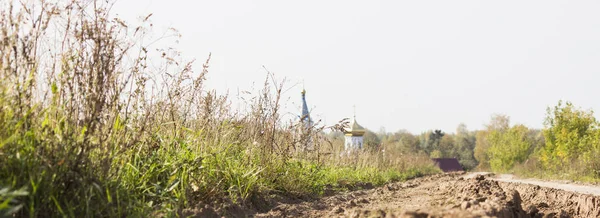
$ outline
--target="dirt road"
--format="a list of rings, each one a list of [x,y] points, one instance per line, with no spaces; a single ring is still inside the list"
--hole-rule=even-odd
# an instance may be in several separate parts
[[[570,183],[547,181],[542,181],[534,179],[520,179],[516,178],[512,175],[508,174],[503,174],[495,176],[489,178],[496,181],[505,182],[512,182],[536,185],[543,187],[555,188],[557,189],[574,192],[579,193],[588,194],[598,196],[600,196],[600,186],[596,186],[575,184]],[[471,175],[476,175],[475,173]]]
[[[530,180],[526,183],[517,179],[504,177],[495,177],[488,175],[466,174],[455,173],[430,176],[402,182],[389,184],[385,186],[368,190],[356,191],[328,197],[315,201],[296,204],[282,204],[263,214],[256,215],[256,217],[600,217],[600,199],[598,187],[573,185],[561,187],[566,190],[551,188],[557,184]]]

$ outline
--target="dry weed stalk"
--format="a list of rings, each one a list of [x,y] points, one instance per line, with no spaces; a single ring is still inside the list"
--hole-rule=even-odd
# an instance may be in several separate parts
[[[323,133],[325,128],[319,121],[308,127],[294,119],[285,122],[282,110],[285,80],[280,82],[269,72],[260,91],[247,102],[250,108],[248,112],[232,109],[230,97],[205,88],[205,82],[209,67],[210,53],[198,74],[193,69],[193,61],[184,60],[176,50],[156,48],[150,35],[150,15],[144,17],[138,27],[111,16],[111,2],[75,0],[54,2],[43,0],[0,2],[0,177],[0,181],[18,187],[29,187],[32,193],[20,215],[36,216],[46,214],[69,216],[80,213],[86,216],[124,216],[136,213],[147,215],[149,210],[163,210],[170,214],[197,202],[228,198],[244,200],[263,189],[307,193],[318,192],[322,189],[320,169],[329,166],[360,166],[379,167],[369,158],[378,158],[377,154],[357,154],[354,159],[339,159],[333,144]],[[329,128],[340,131],[348,122],[343,121]],[[158,63],[158,68],[149,67],[149,62]]]

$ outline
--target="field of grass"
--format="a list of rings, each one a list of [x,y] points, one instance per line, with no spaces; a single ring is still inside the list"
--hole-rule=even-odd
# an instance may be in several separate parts
[[[263,89],[249,95],[243,109],[233,109],[230,104],[230,97],[205,88],[204,84],[209,67],[210,55],[199,72],[192,71],[192,63],[181,59],[176,51],[153,47],[148,16],[140,26],[128,25],[110,15],[110,4],[100,1],[60,1],[52,3],[41,0],[21,4],[16,1],[0,2],[0,216],[33,217],[51,216],[84,217],[144,217],[154,213],[177,218],[183,210],[201,203],[214,204],[226,198],[240,205],[249,205],[253,197],[266,193],[274,193],[287,196],[320,196],[326,189],[345,190],[359,183],[381,184],[439,172],[426,157],[408,155],[404,156],[364,152],[340,157],[340,146],[329,143],[323,132],[326,127],[317,125],[307,129],[281,115],[281,94],[284,84],[267,76]],[[339,130],[344,123],[330,128]]]

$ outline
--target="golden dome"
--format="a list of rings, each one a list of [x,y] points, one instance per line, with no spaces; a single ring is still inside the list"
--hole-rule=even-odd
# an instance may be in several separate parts
[[[346,131],[345,135],[352,136],[363,136],[366,131],[363,127],[356,122],[356,118],[354,118],[349,128],[346,129]]]

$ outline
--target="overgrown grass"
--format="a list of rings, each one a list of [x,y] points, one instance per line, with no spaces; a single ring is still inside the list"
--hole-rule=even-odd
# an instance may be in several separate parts
[[[325,127],[317,125],[307,128],[293,121],[286,121],[281,114],[281,96],[284,84],[268,77],[262,89],[247,98],[245,110],[233,110],[228,96],[222,96],[204,88],[205,76],[208,72],[210,55],[200,72],[192,72],[192,62],[182,61],[175,50],[152,48],[153,42],[148,36],[150,16],[144,17],[141,26],[131,26],[109,15],[110,4],[99,1],[61,1],[56,4],[41,0],[22,3],[14,1],[0,3],[0,212],[21,217],[65,216],[70,217],[145,217],[150,215],[179,216],[182,210],[202,203],[213,204],[227,198],[241,205],[249,204],[247,200],[262,193],[275,192],[283,195],[318,196],[330,185],[342,190],[352,186],[343,184],[371,183],[376,185],[438,172],[426,158],[368,153],[362,153],[341,157],[335,147],[328,143],[322,132]],[[340,129],[343,123],[332,128]]]
[[[580,163],[575,163],[568,165],[563,166],[560,170],[553,170],[545,169],[541,164],[535,154],[522,164],[519,164],[509,171],[509,173],[513,173],[518,176],[524,178],[535,178],[547,180],[578,181],[588,183],[600,183],[600,179],[594,173],[590,171],[588,167]]]

